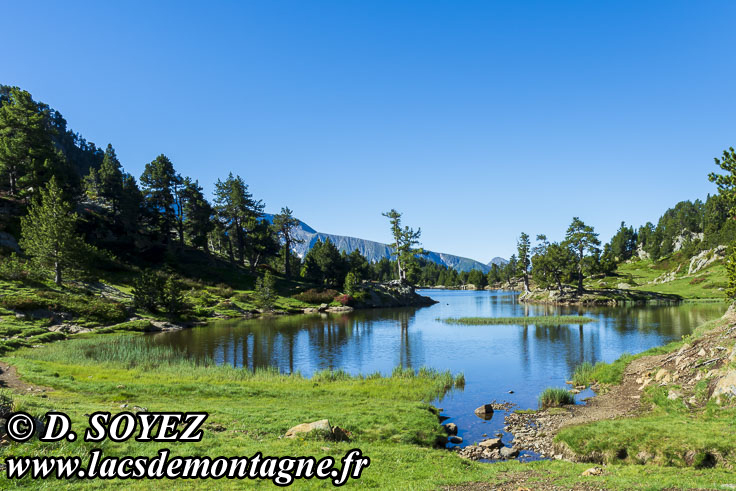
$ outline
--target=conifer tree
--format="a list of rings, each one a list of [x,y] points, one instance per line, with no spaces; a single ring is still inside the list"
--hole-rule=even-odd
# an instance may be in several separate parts
[[[54,275],[54,282],[58,285],[62,285],[62,275],[65,268],[75,264],[83,244],[82,240],[75,232],[77,217],[69,203],[64,201],[61,188],[57,184],[56,178],[52,177],[47,186],[40,191],[40,196],[31,205],[26,216],[21,218],[22,234],[20,244],[26,253],[30,256],[44,268],[52,268]]]
[[[288,279],[291,275],[290,265],[291,261],[291,248],[293,244],[303,243],[303,239],[297,239],[294,235],[294,229],[299,226],[299,220],[293,217],[293,212],[287,207],[283,207],[280,213],[274,216],[273,220],[273,224],[283,242],[284,260],[284,267],[285,275]]]
[[[583,280],[585,276],[586,264],[586,254],[596,254],[600,243],[598,239],[598,234],[594,232],[593,227],[587,225],[577,217],[574,217],[566,233],[565,243],[575,255],[577,266],[578,292],[583,292]]]

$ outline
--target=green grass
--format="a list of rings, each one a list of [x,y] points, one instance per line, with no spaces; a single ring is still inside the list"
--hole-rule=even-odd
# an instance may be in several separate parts
[[[593,365],[589,362],[584,362],[577,366],[574,371],[571,378],[573,385],[577,386],[588,385],[590,382],[592,373],[594,369]]]
[[[545,389],[540,395],[538,400],[540,408],[547,408],[560,407],[564,405],[568,405],[575,404],[575,400],[574,395],[564,388],[554,388],[550,387]]]
[[[580,324],[595,322],[595,319],[584,316],[552,316],[518,317],[470,317],[456,318],[436,319],[447,324],[476,325],[529,325],[548,326]]]
[[[725,298],[725,292],[719,289],[727,286],[726,270],[723,261],[717,261],[700,271],[692,275],[687,274],[690,258],[677,253],[656,262],[649,260],[635,260],[620,264],[615,275],[599,279],[586,279],[586,288],[615,288],[622,283],[628,283],[633,290],[649,291],[666,294],[674,294],[686,299],[720,299]],[[676,271],[674,280],[666,283],[650,284],[654,280],[671,271]]]
[[[571,379],[575,385],[589,385],[595,382],[608,385],[619,384],[622,382],[625,369],[632,361],[645,356],[664,354],[670,353],[676,351],[684,344],[700,336],[705,332],[715,327],[724,321],[721,319],[715,319],[699,326],[690,334],[684,337],[679,341],[674,341],[662,346],[657,346],[643,352],[636,354],[623,353],[617,360],[610,363],[606,362],[599,362],[594,365],[588,362],[584,362],[576,367],[571,377]]]
[[[640,417],[598,421],[587,425],[565,428],[556,436],[556,441],[563,443],[580,455],[593,454],[606,463],[617,463],[640,464],[645,459],[657,465],[682,467],[733,466],[736,462],[736,439],[732,437],[734,424],[736,424],[736,408],[722,408],[710,402],[704,409],[692,412],[679,400],[674,401],[667,399],[667,387],[653,387],[648,390],[645,396],[655,409]],[[717,463],[716,456],[723,461]]]
[[[695,487],[704,488],[736,481],[728,469],[673,468],[650,466],[609,465],[604,476],[579,477],[590,464],[547,461],[525,464],[506,462],[490,465],[467,461],[448,451],[432,448],[436,438],[445,434],[429,401],[462,380],[443,371],[398,369],[385,378],[377,374],[355,377],[340,371],[325,371],[308,378],[296,374],[286,375],[270,370],[253,372],[226,366],[214,366],[208,361],[195,363],[182,352],[165,353],[141,340],[136,332],[69,340],[30,350],[21,350],[3,360],[16,366],[23,380],[55,389],[40,395],[31,391],[13,395],[14,407],[38,417],[51,409],[68,413],[78,435],[87,427],[87,415],[97,411],[121,412],[121,404],[144,407],[151,411],[209,411],[208,424],[222,425],[226,431],[215,431],[205,426],[205,436],[200,443],[106,442],[102,445],[105,456],[152,455],[166,446],[176,455],[250,456],[258,452],[273,456],[301,455],[342,457],[349,449],[358,448],[372,460],[359,481],[348,481],[348,486],[387,489],[430,489],[479,481],[489,486],[500,486],[514,475],[524,475],[526,488],[552,484],[565,489],[581,483],[597,488],[646,489]],[[0,446],[0,458],[22,455],[86,456],[97,445],[79,440],[72,442],[41,443],[37,441]],[[126,488],[145,489],[161,487],[159,481],[24,481],[10,483],[0,476],[0,487],[114,489],[123,484]],[[352,432],[352,442],[336,443],[313,437],[293,440],[280,438],[290,426],[323,418]],[[272,488],[269,482],[225,481],[175,481],[171,486],[200,489],[239,489],[245,487]],[[301,481],[298,488],[330,488],[327,482]]]

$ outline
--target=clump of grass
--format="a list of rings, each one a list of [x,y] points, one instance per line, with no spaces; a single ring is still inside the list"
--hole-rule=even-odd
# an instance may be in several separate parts
[[[570,393],[567,389],[561,388],[546,388],[539,397],[539,402],[540,408],[544,409],[552,407],[559,407],[566,405],[575,404],[575,400],[574,395]]]
[[[585,316],[535,316],[531,317],[471,317],[436,319],[447,324],[476,325],[532,325],[545,326],[560,325],[581,324],[593,322],[596,320]]]
[[[571,380],[575,386],[586,386],[590,384],[592,380],[591,376],[595,367],[589,362],[583,362],[576,367],[572,375]]]

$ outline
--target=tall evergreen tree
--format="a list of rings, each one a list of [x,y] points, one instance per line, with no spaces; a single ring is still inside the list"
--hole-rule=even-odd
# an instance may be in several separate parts
[[[426,254],[422,248],[414,248],[415,245],[419,244],[419,239],[421,235],[421,227],[415,231],[411,228],[407,226],[401,227],[401,213],[392,208],[390,211],[381,214],[389,219],[392,234],[394,241],[391,245],[393,249],[392,254],[396,256],[398,274],[400,282],[407,282],[407,275],[409,271],[416,268],[416,256]]]
[[[718,174],[712,171],[708,177],[710,181],[716,184],[720,193],[724,198],[728,206],[731,217],[736,217],[736,151],[732,146],[728,150],[724,150],[721,158],[715,158],[715,164],[725,171],[725,174]]]
[[[27,254],[33,258],[43,268],[49,268],[53,271],[55,284],[61,285],[64,269],[76,263],[83,245],[82,239],[75,233],[77,217],[69,203],[64,200],[62,190],[58,185],[55,177],[52,177],[46,187],[40,190],[40,197],[34,201],[30,207],[26,216],[21,218],[21,228],[22,232],[20,244]]]
[[[518,273],[523,281],[524,289],[527,293],[529,290],[529,268],[531,264],[530,249],[530,238],[526,233],[522,232],[517,242],[518,261],[517,266]]]
[[[254,199],[243,179],[239,176],[235,177],[231,172],[225,181],[218,180],[215,186],[215,210],[219,219],[226,229],[230,241],[235,240],[239,262],[244,265],[245,257],[246,235],[249,229],[255,226],[257,219],[262,216],[264,205],[262,201]]]
[[[214,225],[212,219],[213,209],[202,193],[203,189],[199,186],[198,181],[193,181],[188,177],[183,179],[181,198],[183,202],[182,206],[184,219],[183,228],[184,233],[193,247],[201,249],[205,252],[209,252],[207,241],[209,233],[213,230]]]
[[[283,242],[284,268],[285,275],[288,279],[291,275],[291,249],[294,244],[302,243],[304,239],[297,239],[294,235],[294,229],[299,226],[299,220],[294,217],[292,211],[287,207],[282,207],[280,213],[274,216],[273,221],[274,226]]]
[[[44,168],[50,166],[52,161],[56,156],[53,146],[50,131],[46,123],[48,115],[41,111],[38,104],[32,100],[31,94],[14,86],[9,92],[8,97],[0,107],[0,173],[8,184],[10,194],[14,196],[18,195],[21,189],[31,186],[39,187],[45,180],[42,176]]]
[[[586,266],[585,260],[587,255],[591,255],[596,253],[600,244],[597,233],[595,233],[593,227],[588,226],[577,217],[574,217],[566,233],[565,243],[576,256],[577,268],[578,291],[583,292],[583,281],[585,276]]]
[[[145,202],[155,227],[164,243],[170,245],[171,234],[176,218],[174,189],[180,178],[175,171],[173,164],[165,155],[161,154],[154,160],[146,165],[140,180]]]
[[[113,208],[113,212],[117,214],[119,210],[122,197],[123,187],[123,174],[122,167],[111,144],[108,144],[98,173],[100,190],[100,195],[111,203]]]

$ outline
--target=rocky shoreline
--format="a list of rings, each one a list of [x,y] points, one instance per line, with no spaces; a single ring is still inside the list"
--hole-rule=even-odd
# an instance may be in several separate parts
[[[524,303],[560,305],[614,306],[632,304],[639,305],[655,303],[662,304],[677,304],[683,301],[678,295],[636,290],[622,289],[605,289],[585,290],[579,293],[576,288],[565,285],[562,289],[538,289],[523,293],[519,298],[519,302]]]
[[[684,345],[677,351],[660,355],[651,355],[636,359],[625,368],[622,384],[603,388],[595,385],[591,387],[598,395],[588,399],[586,405],[572,405],[537,411],[517,411],[507,415],[505,430],[514,435],[513,445],[522,451],[527,450],[536,452],[543,458],[602,464],[619,457],[599,452],[577,454],[563,442],[555,442],[554,437],[565,427],[589,423],[600,420],[630,417],[641,414],[649,409],[641,400],[646,387],[657,386],[667,389],[667,399],[680,401],[691,410],[702,410],[710,400],[722,405],[736,399],[736,344],[736,311],[732,307],[724,316],[725,322],[702,336]],[[643,464],[651,461],[656,464],[663,456],[641,452],[627,457],[634,463]],[[707,380],[707,393],[697,394],[696,384]],[[713,454],[717,462],[720,456]],[[686,454],[684,461],[689,461]]]

